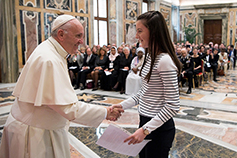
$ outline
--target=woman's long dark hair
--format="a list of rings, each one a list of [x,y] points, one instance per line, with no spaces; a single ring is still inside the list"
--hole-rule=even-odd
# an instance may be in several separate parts
[[[142,68],[142,70],[146,62],[146,58],[148,53],[150,54],[151,58],[151,63],[149,73],[146,75],[145,79],[149,82],[154,64],[156,57],[161,53],[168,53],[172,59],[176,66],[178,70],[178,75],[179,75],[182,68],[182,65],[175,53],[175,50],[171,40],[169,32],[167,27],[166,22],[162,14],[158,11],[149,11],[137,17],[137,21],[140,19],[144,26],[148,28],[150,33],[149,41],[149,45],[147,49],[146,48],[145,59]]]

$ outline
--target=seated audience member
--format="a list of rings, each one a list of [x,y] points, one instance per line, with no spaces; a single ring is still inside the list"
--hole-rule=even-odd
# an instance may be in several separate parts
[[[80,47],[80,53],[84,55],[85,53],[85,47]]]
[[[225,48],[221,48],[221,52],[219,54],[218,66],[218,70],[221,69],[224,71],[224,75],[226,76],[227,71],[228,57],[227,53],[225,52]]]
[[[94,45],[91,50],[93,55],[96,56],[97,56],[97,47]]]
[[[120,94],[126,93],[125,92],[125,84],[126,78],[128,74],[128,72],[130,69],[130,63],[131,65],[132,58],[133,57],[129,56],[130,50],[128,47],[124,47],[123,51],[124,55],[122,56],[120,56],[119,67],[119,73],[118,80],[116,84],[113,88],[113,90],[117,90],[119,84],[121,85],[121,89]]]
[[[191,60],[190,59],[187,55],[187,51],[184,47],[181,51],[182,56],[181,56],[180,60],[183,65],[182,71],[180,77],[179,76],[179,81],[181,81],[183,85],[184,79],[183,81],[184,76],[188,78],[188,87],[189,87],[187,91],[187,94],[189,94],[193,91],[192,90],[193,81],[192,83],[193,74],[193,61]]]
[[[200,56],[199,57],[197,48],[194,48],[193,51],[193,56],[192,54],[191,59],[194,65],[193,74],[194,76],[195,86],[198,87],[198,83],[199,81],[197,79],[196,75],[200,73],[201,71],[202,73],[202,69],[201,66],[202,62]]]
[[[102,47],[102,48],[99,49],[98,54],[98,55],[95,60],[95,64],[94,69],[91,73],[92,78],[94,83],[94,88],[92,90],[94,91],[98,89],[98,83],[99,75],[100,75],[104,74],[104,70],[107,68],[109,60],[107,55],[107,51],[106,49]]]
[[[132,47],[130,54],[131,57],[133,58],[137,56],[136,51],[136,47]]]
[[[204,63],[204,71],[207,72],[211,72],[211,68],[213,70],[212,64],[212,60],[214,60],[214,56],[212,52],[212,56],[210,52],[209,46],[208,45],[205,49],[205,53],[206,55],[204,59],[203,57]],[[205,75],[205,78],[207,78],[206,72],[204,75]]]
[[[200,51],[198,52],[198,56],[199,55],[201,59],[205,59],[206,55],[205,51],[207,51],[205,50],[210,48],[205,48],[205,46],[203,45],[201,46],[200,47]]]
[[[212,50],[215,52],[211,53],[213,52],[210,52],[210,59],[211,67],[213,71],[213,79],[216,83],[218,80],[216,79],[217,73],[218,62],[219,58],[218,51],[217,49]]]
[[[128,75],[126,79],[126,83],[125,94],[132,95],[136,94],[140,89],[142,84],[142,81],[140,75],[139,76],[141,68],[144,61],[144,56],[145,52],[144,48],[140,47],[136,49],[137,55],[137,56],[133,58],[131,65],[131,70],[130,70]]]
[[[94,68],[94,64],[96,56],[93,55],[92,52],[90,48],[88,48],[87,47],[86,52],[83,63],[81,70],[78,71],[77,79],[76,84],[75,90],[76,89],[80,88],[80,90],[84,90],[85,89],[85,85],[87,76],[87,74],[91,73],[91,72]]]
[[[100,45],[98,45],[96,47],[98,52],[99,48],[100,50]]]
[[[177,57],[180,59],[182,55],[181,51],[181,47],[177,47],[176,52]]]
[[[118,53],[117,54],[117,50],[116,47],[112,46],[109,57],[109,63],[108,68],[104,69],[105,73],[101,75],[101,88],[105,90],[111,90],[114,85],[116,84],[118,76],[119,68],[119,57],[120,57]]]
[[[72,85],[74,85],[75,82],[73,82],[76,77],[77,72],[81,69],[83,63],[84,55],[78,50],[77,49],[77,54],[75,54],[69,57],[68,62],[68,66],[69,74]]]
[[[191,45],[189,44],[186,45],[187,52],[189,55],[193,55],[192,48],[191,50]]]
[[[124,55],[123,51],[123,47],[119,46],[121,47],[118,47],[117,51],[120,56]]]

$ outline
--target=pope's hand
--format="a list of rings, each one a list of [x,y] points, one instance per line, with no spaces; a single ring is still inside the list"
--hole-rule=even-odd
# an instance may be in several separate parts
[[[138,129],[138,130],[126,139],[125,138],[124,142],[128,142],[128,141],[130,142],[127,144],[131,145],[129,144],[134,144],[141,143],[144,139],[146,136],[144,133],[143,129],[141,128]]]
[[[115,106],[114,107],[112,106],[110,107],[106,107],[107,109],[107,115],[106,119],[111,121],[115,121],[122,115],[120,114],[124,112],[124,110],[122,109],[122,105],[121,107]]]

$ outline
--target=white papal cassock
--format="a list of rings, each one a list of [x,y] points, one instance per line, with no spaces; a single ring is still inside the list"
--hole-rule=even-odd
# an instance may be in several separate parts
[[[97,127],[102,122],[106,115],[106,109],[102,107],[90,105],[78,101],[77,97],[71,85],[68,73],[66,58],[67,52],[62,47],[54,38],[50,37],[49,39],[41,43],[34,51],[26,63],[18,80],[15,88],[13,94],[16,98],[12,107],[11,111],[4,127],[0,149],[0,158],[55,158],[70,158],[69,142],[68,141],[67,132],[65,128],[68,120],[77,123],[85,125]]]

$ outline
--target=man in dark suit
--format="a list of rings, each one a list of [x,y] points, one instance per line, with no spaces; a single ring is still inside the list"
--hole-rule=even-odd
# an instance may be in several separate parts
[[[78,89],[79,87],[81,91],[85,89],[85,86],[87,74],[92,73],[90,72],[94,69],[94,65],[96,57],[96,56],[93,55],[91,50],[92,49],[88,47],[86,50],[86,55],[85,55],[83,63],[82,68],[78,73],[76,85],[77,86],[73,89]],[[79,86],[80,84],[80,87]]]
[[[193,84],[192,80],[193,76],[193,65],[194,67],[192,60],[190,60],[190,59],[187,55],[187,51],[184,47],[182,50],[181,48],[181,53],[182,55],[180,59],[180,60],[183,65],[182,71],[180,77],[179,76],[179,81],[180,81],[184,82],[183,81],[184,76],[188,78],[189,86],[187,93],[188,94],[190,94],[192,90],[191,91],[192,87],[192,83]]]

